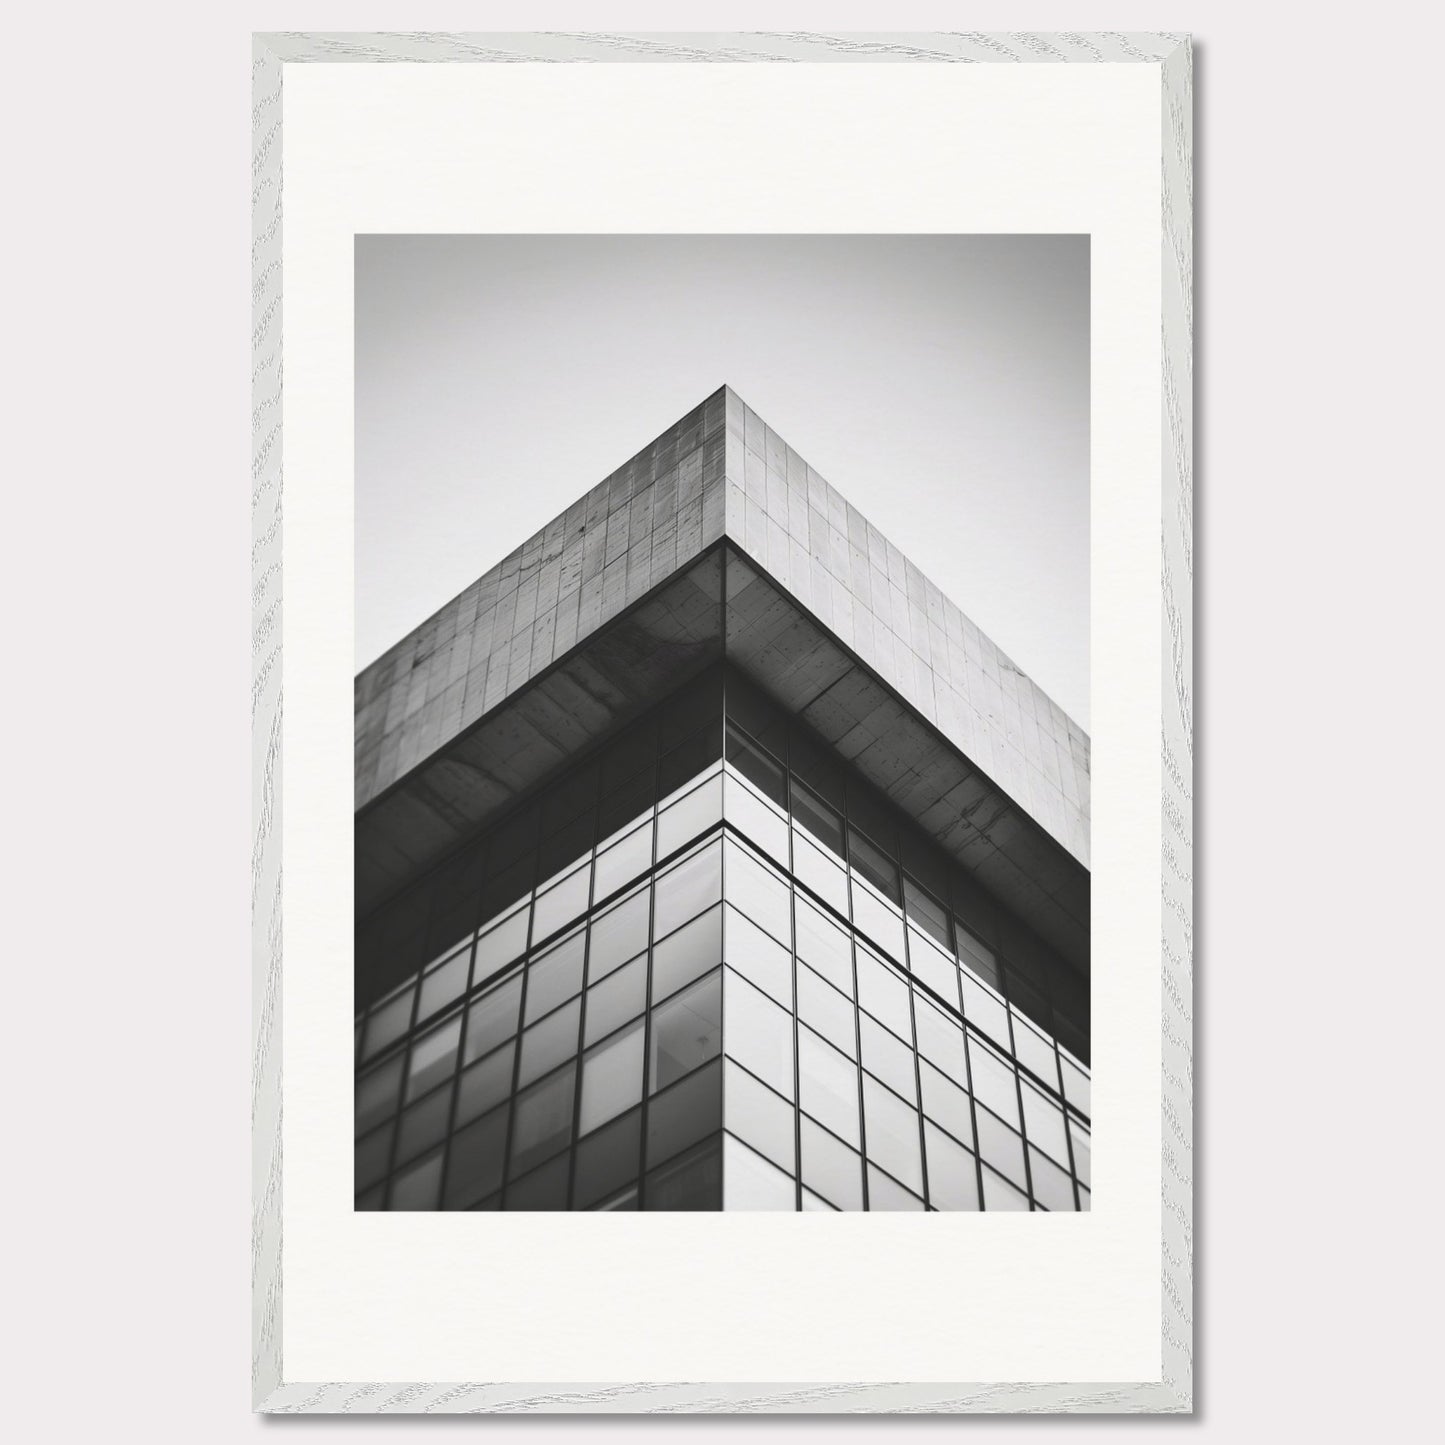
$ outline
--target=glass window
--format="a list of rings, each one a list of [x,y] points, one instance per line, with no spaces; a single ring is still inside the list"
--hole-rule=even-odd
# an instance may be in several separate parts
[[[924,1205],[922,1199],[905,1189],[888,1175],[870,1163],[867,1168],[868,1184],[868,1207],[870,1211],[883,1212],[923,1211]]]
[[[442,1087],[407,1109],[400,1117],[397,1156],[398,1163],[408,1160],[440,1143],[448,1131],[452,1092],[448,1087]]]
[[[891,957],[900,962],[904,960],[904,930],[901,917],[895,909],[883,901],[865,884],[855,878],[852,892],[853,908],[852,915],[856,927]]]
[[[973,1096],[1002,1118],[1016,1131],[1020,1126],[1019,1109],[1015,1083],[1016,1075],[1011,1063],[976,1037],[970,1036],[968,1042]]]
[[[355,1210],[360,1211],[378,1211],[384,1209],[385,1189],[384,1185],[378,1185],[357,1198],[355,1202]]]
[[[1031,1145],[1028,1150],[1033,1197],[1047,1210],[1073,1212],[1075,1207],[1072,1181],[1069,1174]]]
[[[999,988],[1000,976],[995,954],[960,923],[956,928],[956,938],[959,958],[963,966],[994,989]]]
[[[584,913],[588,907],[591,881],[589,860],[559,881],[539,891],[534,911],[533,942],[545,939]]]
[[[503,1208],[508,1211],[560,1211],[566,1209],[570,1159],[563,1154],[520,1179],[515,1179],[508,1185]]]
[[[794,778],[792,784],[792,814],[798,826],[806,831],[808,835],[841,859],[844,854],[842,819],[839,814],[810,789]]]
[[[399,1056],[380,1067],[360,1077],[356,1085],[355,1135],[359,1137],[394,1114],[398,1107],[403,1061]]]
[[[377,1008],[367,1020],[364,1038],[363,1058],[371,1058],[403,1036],[410,1026],[415,993],[414,981],[401,992]]]
[[[796,1207],[796,1188],[793,1178],[730,1135],[724,1135],[723,1156],[724,1208],[733,1211],[793,1211]]]
[[[850,1001],[816,976],[807,967],[798,969],[797,982],[798,1017],[852,1059],[858,1057],[855,1033],[855,1009]]]
[[[466,991],[471,959],[471,949],[469,945],[435,968],[422,980],[418,1019],[425,1019],[460,997]]]
[[[727,900],[757,924],[779,940],[791,947],[790,889],[783,879],[739,846],[729,841],[726,850],[726,877],[725,888]]]
[[[578,1050],[578,1029],[580,1013],[580,1000],[575,999],[523,1033],[521,1037],[521,1057],[519,1069],[518,1087],[525,1086],[568,1058],[575,1056]]]
[[[923,1187],[918,1113],[866,1074],[864,1080],[864,1105],[865,1135],[868,1157],[921,1196]]]
[[[1091,1117],[1091,1082],[1089,1074],[1081,1067],[1065,1056],[1061,1055],[1060,1060],[1065,1099],[1087,1117]]]
[[[982,1169],[984,1203],[986,1211],[1028,1211],[1029,1207],[1027,1196],[986,1165]]]
[[[796,901],[796,942],[797,956],[850,998],[854,996],[854,987],[851,943],[844,931],[835,925],[807,900],[799,896]]]
[[[859,1017],[863,1067],[916,1107],[917,1103],[917,1083],[915,1073],[915,1057],[913,1051],[866,1014]]]
[[[455,1065],[460,1034],[461,1016],[457,1013],[446,1022],[413,1040],[408,1066],[407,1099],[415,1099],[440,1083],[451,1074]]]
[[[382,1178],[388,1172],[395,1127],[394,1123],[389,1123],[356,1142],[354,1160],[354,1189],[358,1193],[368,1188]]]
[[[650,1033],[650,1092],[662,1089],[717,1055],[721,1047],[721,974],[720,970],[685,989],[652,1011]]]
[[[924,1113],[955,1137],[971,1147],[974,1142],[971,1106],[968,1094],[954,1082],[925,1060],[920,1060],[920,1068]]]
[[[519,971],[472,1003],[468,1010],[463,1062],[472,1062],[515,1034],[518,1027],[523,974]]]
[[[930,1202],[936,1209],[952,1211],[976,1211],[980,1208],[976,1167],[973,1154],[931,1123],[925,1122],[924,1128]]]
[[[726,910],[724,960],[790,1011],[793,1003],[792,953],[756,926],[730,905]]]
[[[546,953],[530,961],[527,973],[525,1013],[527,1023],[532,1023],[579,993],[582,986],[586,934],[580,930]]]
[[[941,903],[911,878],[905,876],[903,885],[905,911],[910,919],[946,950],[952,951],[947,912]]]
[[[390,1204],[391,1210],[431,1210],[437,1207],[439,1198],[443,1153],[439,1150],[397,1176],[392,1185]]]
[[[793,843],[793,871],[797,879],[845,917],[848,912],[848,888],[846,875],[841,864],[809,841],[795,829]]]
[[[598,901],[604,900],[617,890],[649,869],[652,862],[652,821],[650,815],[645,823],[599,851],[595,867],[594,894]]]
[[[719,905],[671,934],[653,948],[652,1000],[654,1005],[722,962],[722,909]]]
[[[965,1079],[964,1040],[962,1027],[926,999],[914,993],[914,1017],[919,1052],[926,1058],[931,1060],[950,1077],[960,1082]]]
[[[722,779],[715,775],[700,786],[659,810],[657,825],[657,856],[664,858],[716,825],[722,819]]]
[[[463,1072],[459,1077],[456,1122],[459,1125],[485,1112],[508,1098],[511,1093],[515,1043],[509,1042]]]
[[[838,1209],[858,1212],[863,1209],[862,1160],[858,1154],[805,1116],[800,1122],[802,1182]]]
[[[885,897],[896,904],[899,900],[899,889],[896,863],[890,856],[855,828],[849,827],[850,858],[851,864],[856,874],[864,878]]]
[[[639,1103],[642,1095],[643,1023],[641,1019],[589,1052],[583,1058],[582,1091],[578,1132],[586,1134]]]
[[[1023,1143],[1018,1134],[987,1110],[980,1107],[975,1112],[978,1147],[983,1160],[1009,1177],[1021,1188],[1026,1186]]]
[[[452,1137],[446,1191],[446,1208],[463,1209],[500,1188],[506,1149],[507,1107],[501,1107],[460,1130]]]
[[[646,949],[648,939],[650,904],[650,888],[645,887],[597,917],[591,922],[591,941],[589,959],[589,977],[594,982]]]
[[[811,1191],[805,1188],[801,1190],[803,1212],[838,1212],[834,1206]]]
[[[1049,1089],[1059,1091],[1059,1069],[1053,1043],[1015,1010],[1011,1008],[1015,1057],[1024,1067],[1031,1070]]]
[[[474,977],[480,983],[499,969],[521,956],[527,947],[530,910],[524,903],[520,908],[479,937],[477,945]]]
[[[1025,1132],[1030,1143],[1041,1148],[1057,1162],[1067,1165],[1068,1157],[1063,1111],[1027,1081],[1021,1081]]]
[[[913,1036],[908,985],[901,975],[860,946],[856,958],[859,1004],[901,1038],[911,1041]]]
[[[721,1141],[716,1138],[650,1172],[645,1181],[645,1206],[648,1211],[708,1211],[721,1209],[722,1190]]]
[[[1074,1169],[1080,1182],[1086,1186],[1091,1185],[1091,1133],[1076,1121],[1071,1119],[1068,1126],[1072,1142]]]
[[[639,1210],[639,1185],[633,1184],[614,1195],[590,1207],[599,1212],[634,1211]]]
[[[724,1031],[729,1054],[751,1072],[789,1099],[794,1097],[793,1017],[740,977],[729,970],[725,972],[724,993]]]
[[[794,1107],[729,1059],[725,1064],[724,1081],[724,1126],[791,1174],[796,1170],[795,1116]]]
[[[959,979],[965,1017],[977,1028],[1004,1048],[1008,1046],[1009,1038],[1007,1012],[1006,1007],[1000,999],[966,972],[961,972]]]
[[[782,816],[758,797],[754,791],[736,777],[725,778],[724,816],[753,843],[783,867],[788,866],[788,826]]]
[[[783,766],[734,727],[729,725],[727,731],[726,761],[758,788],[760,792],[780,806],[786,803],[786,776]]]
[[[720,1129],[722,1114],[720,1065],[714,1063],[695,1072],[670,1088],[652,1097],[647,1106],[647,1158],[650,1166],[659,1163]]]
[[[642,1013],[646,1004],[647,958],[639,957],[607,977],[588,991],[585,1003],[585,1043],[590,1045]]]
[[[656,904],[653,936],[660,940],[720,900],[722,893],[720,844],[714,842],[659,875],[656,882]]]
[[[635,1181],[639,1173],[641,1154],[641,1110],[634,1110],[583,1139],[577,1146],[574,1191],[574,1208],[586,1209]]]
[[[860,1146],[858,1072],[855,1064],[806,1028],[800,1028],[798,1033],[800,1102],[803,1110],[856,1148]]]
[[[958,966],[951,954],[945,953],[916,929],[909,929],[909,966],[916,979],[933,991],[946,1003],[955,1008],[959,1007]]]
[[[518,1095],[515,1106],[511,1152],[513,1175],[519,1175],[566,1146],[571,1134],[576,1066],[574,1061]]]

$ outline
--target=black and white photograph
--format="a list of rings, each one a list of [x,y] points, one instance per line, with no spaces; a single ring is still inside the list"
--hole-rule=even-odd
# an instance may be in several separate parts
[[[355,1207],[358,1211],[1090,1211],[1090,237],[1049,235],[357,235],[355,245]]]

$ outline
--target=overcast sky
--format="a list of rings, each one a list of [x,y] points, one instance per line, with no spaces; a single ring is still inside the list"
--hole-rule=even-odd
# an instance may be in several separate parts
[[[356,667],[365,666],[718,387],[727,383],[1084,727],[1089,728],[1088,250],[1086,237],[459,237],[358,237],[356,252]]]

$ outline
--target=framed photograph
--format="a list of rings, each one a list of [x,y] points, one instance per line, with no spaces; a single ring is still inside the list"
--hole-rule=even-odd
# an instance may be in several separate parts
[[[1189,1412],[1192,1408],[1192,604],[1191,79],[1189,38],[1174,34],[611,34],[257,35],[253,60],[254,1406],[262,1412]]]

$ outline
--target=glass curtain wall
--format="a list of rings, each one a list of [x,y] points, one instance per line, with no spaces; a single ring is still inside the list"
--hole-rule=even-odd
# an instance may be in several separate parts
[[[366,1209],[1087,1209],[1089,1205],[1089,1069],[1007,993],[1009,965],[958,913],[970,891],[909,834],[907,822],[733,673],[712,670],[503,822],[452,867],[424,884],[425,911],[410,898],[363,930],[358,955],[428,947],[471,907],[482,921],[361,1009],[357,1017],[356,1207]]]

